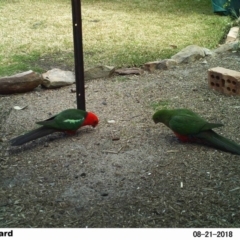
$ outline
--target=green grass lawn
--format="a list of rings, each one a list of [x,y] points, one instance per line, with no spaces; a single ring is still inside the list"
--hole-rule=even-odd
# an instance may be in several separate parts
[[[210,0],[86,0],[82,0],[82,14],[84,57],[85,67],[90,67],[100,64],[119,66],[139,66],[146,62],[169,57],[188,45],[194,44],[212,49],[216,47],[226,32],[226,27],[230,21],[229,17],[220,16],[213,14]],[[0,76],[11,74],[31,69],[40,72],[44,69],[50,69],[52,65],[57,66],[66,66],[66,68],[73,69],[73,49],[71,0],[0,0]],[[171,45],[178,46],[174,49]]]

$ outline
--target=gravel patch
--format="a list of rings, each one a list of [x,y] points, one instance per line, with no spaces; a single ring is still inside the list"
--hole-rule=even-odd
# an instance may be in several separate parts
[[[240,157],[197,144],[186,144],[179,142],[169,129],[161,124],[154,124],[151,118],[156,109],[161,107],[176,108],[189,108],[210,121],[224,123],[224,127],[215,130],[219,133],[240,143],[239,122],[240,98],[223,95],[208,88],[207,81],[207,69],[219,66],[240,71],[240,55],[236,53],[228,53],[207,58],[204,64],[202,59],[192,64],[180,65],[174,69],[136,76],[118,76],[108,79],[100,79],[86,82],[86,96],[87,110],[97,113],[101,123],[94,129],[87,127],[83,128],[74,136],[67,136],[61,133],[57,133],[18,147],[10,147],[6,141],[35,127],[35,122],[46,118],[65,109],[76,107],[76,96],[71,91],[72,86],[54,90],[37,89],[29,93],[0,97],[1,136],[0,177],[0,227],[150,227],[240,227]],[[15,105],[28,107],[19,111],[12,109]]]

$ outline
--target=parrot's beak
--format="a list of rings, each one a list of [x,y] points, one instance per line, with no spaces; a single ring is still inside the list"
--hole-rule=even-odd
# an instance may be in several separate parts
[[[98,121],[94,122],[94,124],[92,124],[93,129],[94,128],[98,125]]]
[[[157,124],[159,122],[155,119],[153,119],[154,123]]]

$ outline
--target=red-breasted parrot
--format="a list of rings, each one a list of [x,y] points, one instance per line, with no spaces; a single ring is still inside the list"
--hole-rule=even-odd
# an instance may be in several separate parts
[[[95,114],[91,112],[87,112],[79,109],[67,109],[52,117],[46,120],[38,122],[35,122],[39,125],[43,125],[41,127],[33,130],[27,133],[17,137],[10,140],[11,145],[14,146],[18,146],[28,142],[55,132],[64,132],[70,134],[74,134],[81,127],[88,125],[95,127],[98,123],[99,122],[98,118]]]
[[[221,127],[223,126],[223,124],[217,123],[210,123],[208,122],[197,114],[190,110],[186,109],[176,109],[170,110],[164,109],[158,111],[154,114],[152,118],[155,123],[161,122],[171,129],[177,137],[180,140],[184,142],[191,142],[204,143],[221,150],[229,152],[235,154],[240,155],[240,145],[218,134],[211,129]]]

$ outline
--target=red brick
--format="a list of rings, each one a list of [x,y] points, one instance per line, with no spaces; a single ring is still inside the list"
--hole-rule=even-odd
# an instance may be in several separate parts
[[[208,72],[208,83],[209,87],[219,92],[229,95],[240,95],[240,72],[229,69],[224,68],[220,67],[214,67],[216,68],[209,69]]]

